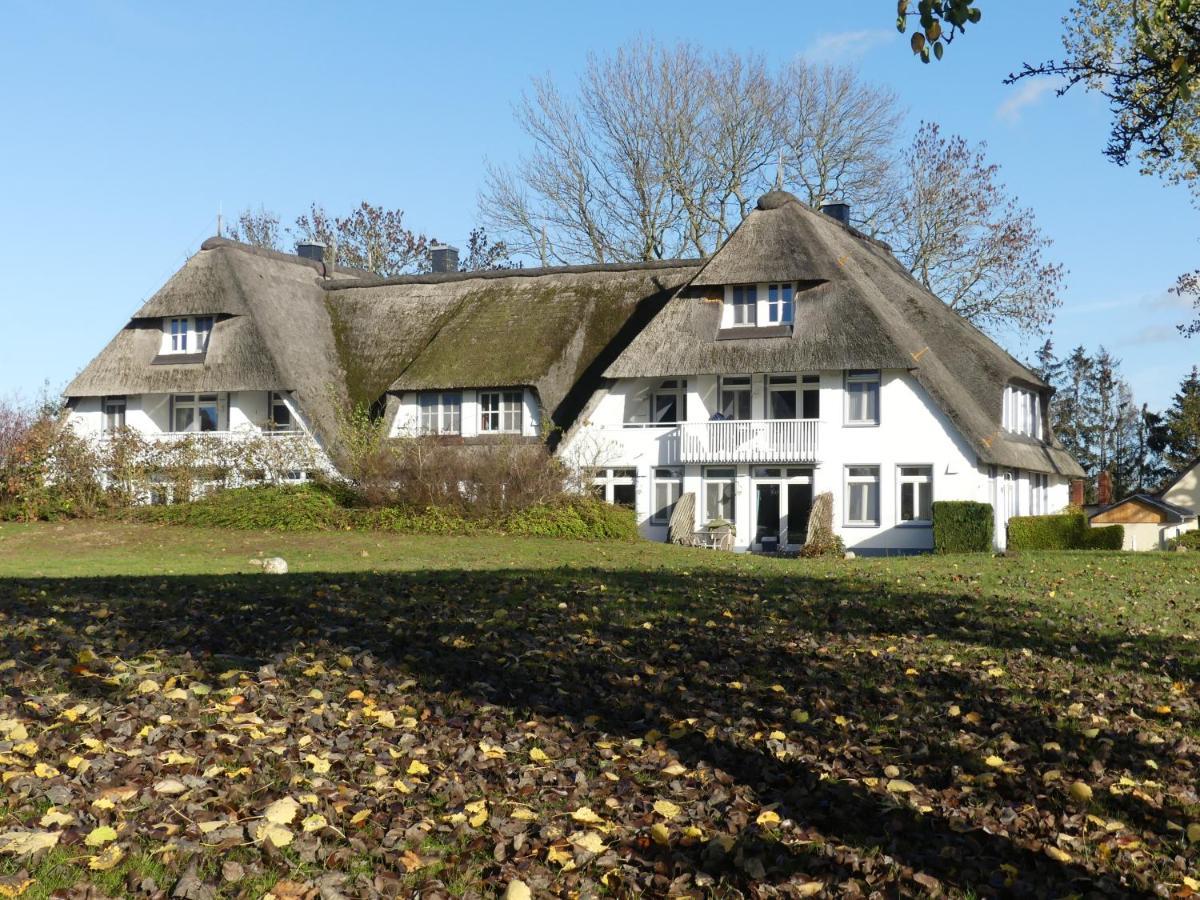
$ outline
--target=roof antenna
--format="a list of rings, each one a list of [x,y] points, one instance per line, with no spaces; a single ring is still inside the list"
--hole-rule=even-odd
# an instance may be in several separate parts
[[[784,155],[782,150],[780,149],[777,167],[777,173],[774,190],[780,191],[784,191]]]
[[[218,212],[216,222],[216,233],[217,237],[222,237],[222,205],[220,201],[219,202]]]

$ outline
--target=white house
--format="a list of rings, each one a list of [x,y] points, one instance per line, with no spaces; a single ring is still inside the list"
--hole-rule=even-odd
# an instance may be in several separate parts
[[[675,503],[687,493],[696,497],[694,530],[717,518],[735,523],[737,549],[795,547],[802,542],[813,497],[828,490],[835,498],[835,527],[848,546],[864,552],[907,551],[932,547],[929,510],[933,500],[967,499],[993,503],[1000,543],[1010,515],[1054,511],[1067,503],[1067,480],[1082,473],[1045,425],[1049,387],[914,281],[883,245],[778,190],[765,195],[719,251],[709,259],[459,273],[452,251],[441,248],[432,273],[384,279],[353,271],[327,270],[316,246],[302,246],[296,257],[213,238],[148,302],[67,389],[73,425],[89,435],[124,425],[160,441],[195,432],[241,437],[297,429],[337,460],[339,410],[366,402],[387,418],[391,435],[431,434],[446,442],[544,441],[568,461],[591,472],[598,496],[633,507],[645,537],[664,540]]]

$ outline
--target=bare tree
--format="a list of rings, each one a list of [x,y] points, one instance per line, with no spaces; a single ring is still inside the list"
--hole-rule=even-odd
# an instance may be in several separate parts
[[[970,147],[961,136],[943,137],[937,125],[923,122],[902,160],[905,187],[890,227],[894,249],[918,280],[961,315],[983,329],[1033,332],[1050,322],[1061,301],[1058,295],[1065,273],[1063,266],[1046,261],[1042,252],[1052,244],[1037,225],[1031,210],[1021,208],[998,179],[999,168],[985,159],[984,146]]]
[[[282,234],[280,230],[280,218],[260,205],[258,211],[248,207],[240,213],[236,222],[230,226],[228,235],[230,239],[266,249],[278,250],[282,249]]]
[[[289,230],[293,237],[324,243],[327,247],[327,255],[336,253],[335,265],[361,269],[385,276],[402,274],[418,270],[427,264],[428,238],[405,227],[403,223],[404,213],[400,209],[390,210],[364,201],[346,217],[332,217],[319,205],[313,203],[308,214],[303,214],[296,219],[295,228]]]
[[[784,156],[788,182],[806,203],[816,209],[825,202],[849,201],[855,224],[874,235],[880,232],[899,195],[894,166],[896,140],[903,113],[897,95],[890,88],[863,83],[850,68],[813,65],[797,59],[781,75],[782,100],[776,125]]]

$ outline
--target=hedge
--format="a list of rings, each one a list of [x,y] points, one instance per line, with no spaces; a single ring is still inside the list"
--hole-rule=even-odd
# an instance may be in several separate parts
[[[932,504],[932,523],[934,548],[937,553],[987,552],[992,549],[994,521],[993,509],[990,504],[968,501],[937,501]]]
[[[403,507],[357,508],[349,495],[336,488],[317,484],[289,486],[257,486],[219,491],[189,503],[141,507],[126,512],[125,517],[164,524],[289,532],[336,530],[377,530],[416,534],[457,535],[486,533],[587,539],[634,540],[638,535],[632,510],[608,504],[586,497],[572,497],[535,505],[492,519],[464,516],[452,510],[435,507],[416,509]]]
[[[1186,532],[1168,540],[1167,545],[1168,549],[1175,550],[1182,547],[1189,550],[1195,550],[1200,551],[1200,530],[1195,530]]]
[[[1090,529],[1085,513],[1074,513],[1040,516],[1018,516],[1010,518],[1008,524],[1008,548],[1014,550],[1066,550],[1099,549],[1121,550],[1123,545],[1124,529],[1119,525]]]

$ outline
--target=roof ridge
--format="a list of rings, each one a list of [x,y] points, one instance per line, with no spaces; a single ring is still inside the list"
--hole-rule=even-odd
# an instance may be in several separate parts
[[[699,258],[587,264],[526,268],[479,270],[465,272],[429,273],[386,277],[370,276],[349,281],[324,282],[321,287],[329,292],[351,288],[373,287],[414,284],[436,284],[477,279],[486,280],[527,277],[532,278],[559,275],[617,272],[654,271],[668,269],[687,268],[703,265],[708,260]]]

